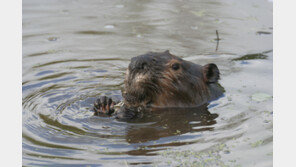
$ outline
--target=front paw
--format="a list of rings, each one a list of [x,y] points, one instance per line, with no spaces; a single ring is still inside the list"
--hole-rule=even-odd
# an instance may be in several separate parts
[[[100,97],[95,101],[94,106],[95,115],[103,114],[108,115],[110,115],[115,112],[114,105],[117,103],[112,100],[112,99],[105,96],[102,96]]]

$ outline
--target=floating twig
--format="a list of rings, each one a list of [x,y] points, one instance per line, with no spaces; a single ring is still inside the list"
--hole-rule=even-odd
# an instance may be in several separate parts
[[[222,39],[219,38],[219,34],[217,29],[216,32],[216,39],[215,40],[217,41],[216,46],[216,52],[217,52],[219,44],[219,41]]]

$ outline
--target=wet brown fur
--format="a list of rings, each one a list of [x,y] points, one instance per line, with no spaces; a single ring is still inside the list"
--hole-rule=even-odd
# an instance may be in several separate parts
[[[215,64],[210,64],[203,66],[189,62],[171,54],[168,51],[159,53],[157,52],[150,52],[144,55],[141,55],[132,59],[131,63],[128,68],[125,80],[125,92],[123,92],[124,102],[126,106],[131,107],[143,106],[160,107],[189,107],[201,105],[223,93],[218,88],[219,71]],[[143,65],[143,69],[137,70],[140,60]],[[179,69],[175,70],[171,67],[175,64],[179,64]]]

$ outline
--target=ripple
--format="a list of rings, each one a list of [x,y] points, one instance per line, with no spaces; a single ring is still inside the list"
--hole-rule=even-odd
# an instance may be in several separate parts
[[[40,146],[52,148],[64,149],[77,150],[81,150],[81,149],[70,147],[65,146],[61,145],[54,144],[43,142],[39,140],[36,140],[29,136],[25,134],[22,134],[23,138],[27,140],[33,144]]]
[[[41,87],[41,86],[46,85],[50,83],[58,83],[64,81],[72,80],[76,78],[77,77],[73,77],[67,76],[69,77],[65,77],[60,79],[56,79],[48,81],[44,81],[39,83],[34,84],[30,84],[22,87],[22,90],[25,91],[29,89]]]
[[[47,66],[51,65],[64,63],[79,62],[94,62],[109,61],[129,61],[129,59],[115,58],[102,58],[100,59],[70,59],[64,60],[54,61],[38,65],[37,65],[32,68],[38,68]]]
[[[90,30],[86,31],[81,31],[75,32],[76,34],[91,35],[112,35],[117,34],[115,32],[103,31],[95,31]]]

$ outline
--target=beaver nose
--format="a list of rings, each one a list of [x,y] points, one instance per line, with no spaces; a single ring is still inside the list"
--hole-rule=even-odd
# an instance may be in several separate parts
[[[145,57],[139,56],[137,57],[132,58],[130,67],[132,68],[130,69],[136,69],[140,70],[147,69],[151,61],[152,60],[148,57],[144,56]]]

